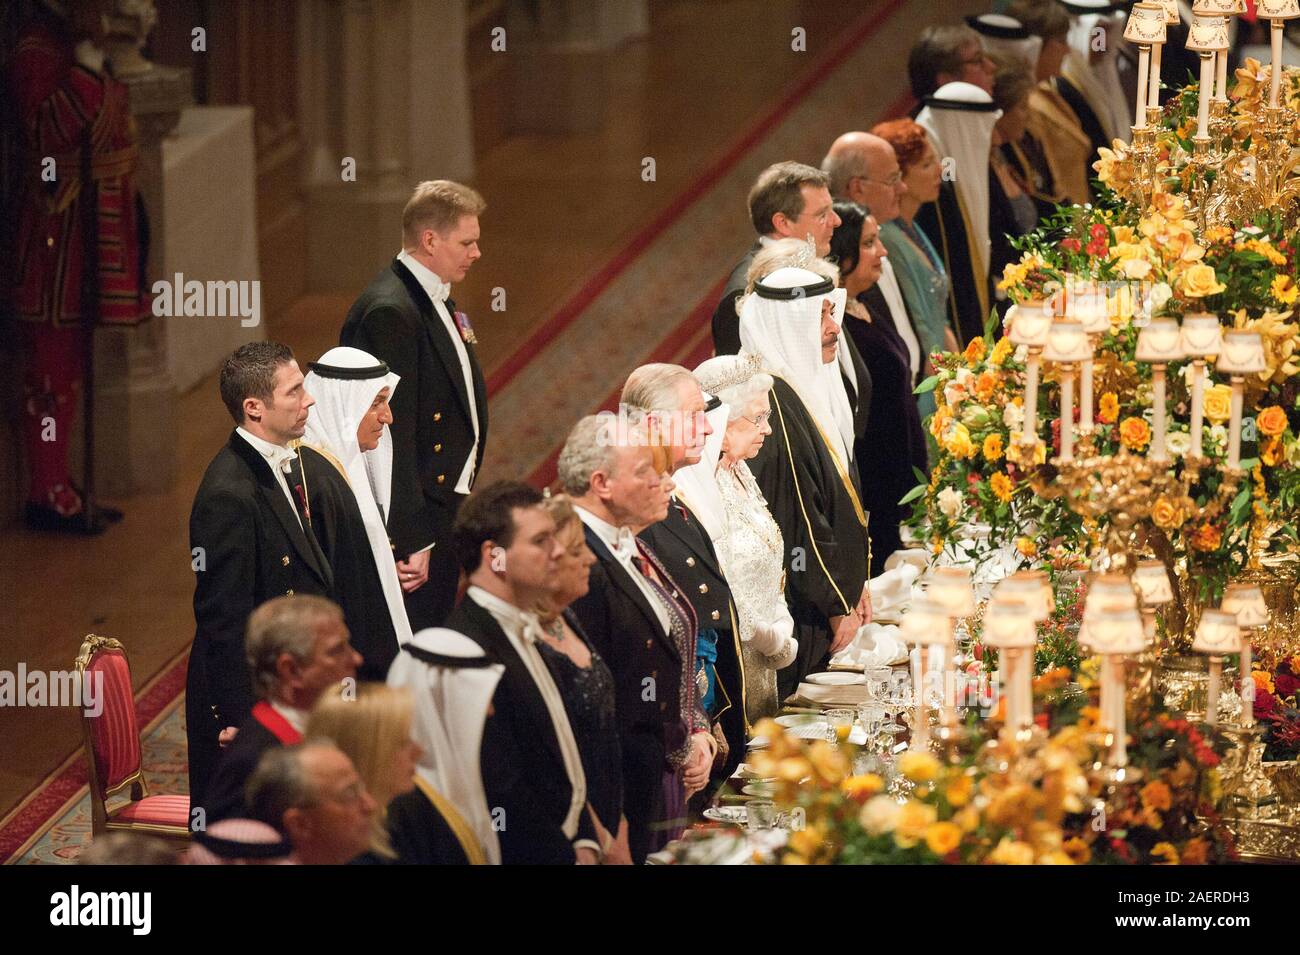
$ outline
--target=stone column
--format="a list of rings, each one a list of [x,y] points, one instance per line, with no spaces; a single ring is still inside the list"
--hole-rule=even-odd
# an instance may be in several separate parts
[[[163,321],[153,318],[136,327],[103,327],[97,330],[95,367],[96,473],[97,492],[106,498],[165,490],[175,481],[178,428],[177,391],[168,371],[166,326]],[[148,70],[121,78],[130,88],[130,106],[136,121],[140,162],[136,176],[150,226],[150,244],[146,275],[149,284],[163,272],[162,141],[177,126],[182,108],[192,102],[190,71],[155,65]]]
[[[308,160],[304,173],[308,198],[308,285],[312,291],[359,291],[400,248],[400,215],[411,190],[418,181],[441,178],[469,181],[474,173],[471,112],[465,54],[466,0],[346,0],[341,6],[334,0],[298,0],[299,93]],[[344,158],[355,160],[355,182],[342,179]]]

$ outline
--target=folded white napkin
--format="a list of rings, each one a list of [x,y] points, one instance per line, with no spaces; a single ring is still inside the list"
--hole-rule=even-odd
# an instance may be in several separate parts
[[[912,601],[913,585],[921,573],[921,568],[911,563],[903,563],[868,581],[868,585],[871,597],[873,615],[877,614],[896,613],[904,608]]]
[[[904,565],[913,565],[923,572],[929,564],[931,557],[930,553],[924,549],[917,548],[894,551],[886,561],[884,567],[885,571],[890,571]]]
[[[872,623],[862,627],[851,644],[832,658],[832,662],[844,666],[861,666],[868,669],[893,665],[907,659],[907,647],[900,638],[898,626]]]

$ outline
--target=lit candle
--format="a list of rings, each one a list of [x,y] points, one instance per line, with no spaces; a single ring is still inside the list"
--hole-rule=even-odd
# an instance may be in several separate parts
[[[1210,656],[1209,661],[1209,671],[1207,691],[1206,722],[1211,725],[1216,725],[1218,721],[1217,706],[1220,693],[1222,658],[1217,656]]]
[[[1166,382],[1165,365],[1156,363],[1153,367],[1153,388],[1154,434],[1150,456],[1154,460],[1166,460]]]
[[[1150,71],[1149,106],[1158,109],[1160,105],[1159,98],[1161,82],[1161,64],[1163,44],[1158,43],[1153,45]]]
[[[1022,443],[1031,445],[1037,442],[1037,432],[1036,409],[1039,381],[1040,359],[1040,350],[1031,347],[1027,358],[1026,369],[1026,379],[1024,405],[1024,418],[1022,430]]]
[[[1248,633],[1243,635],[1240,660],[1241,674],[1240,691],[1243,701],[1242,725],[1248,727],[1253,726],[1255,722],[1254,715],[1254,683],[1252,675],[1252,649]]]
[[[1103,658],[1112,670],[1112,700],[1114,709],[1113,722],[1115,734],[1112,750],[1112,765],[1123,768],[1127,763],[1125,700],[1124,656],[1120,654],[1112,654]]]
[[[1282,45],[1284,22],[1275,18],[1271,23],[1271,61],[1270,107],[1278,108],[1280,100],[1280,82],[1282,70]]]
[[[1214,76],[1213,54],[1203,52],[1200,57],[1200,74],[1198,96],[1198,122],[1196,138],[1202,140],[1208,138],[1209,103]]]
[[[1073,458],[1073,397],[1074,375],[1073,369],[1067,366],[1062,369],[1060,386],[1061,394],[1060,427],[1060,458],[1062,462],[1071,462]]]
[[[1228,469],[1233,470],[1239,468],[1240,454],[1241,425],[1243,398],[1243,379],[1239,376],[1233,375],[1231,379],[1231,389],[1229,435],[1229,448],[1227,464]]]
[[[1202,359],[1198,358],[1192,362],[1192,384],[1190,433],[1191,437],[1190,454],[1192,458],[1200,458],[1202,454],[1202,443],[1205,363]]]
[[[1134,129],[1144,129],[1146,125],[1146,105],[1148,97],[1150,51],[1147,46],[1139,46],[1138,74],[1136,88],[1136,97]]]

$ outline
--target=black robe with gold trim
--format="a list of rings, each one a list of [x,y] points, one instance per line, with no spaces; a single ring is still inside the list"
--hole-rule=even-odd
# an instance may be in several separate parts
[[[921,206],[913,223],[925,232],[944,261],[950,280],[948,308],[948,322],[962,348],[973,338],[982,334],[985,320],[989,314],[991,301],[989,276],[986,263],[981,262],[983,240],[972,235],[969,219],[964,211],[954,183],[946,180],[941,185],[938,201]]]
[[[335,587],[334,598],[342,608],[353,646],[364,660],[357,674],[359,680],[383,681],[398,650],[397,636],[362,516],[347,477],[335,459],[304,443],[299,449],[305,472],[312,527],[334,573]]]
[[[428,865],[483,865],[486,861],[483,851],[471,828],[460,814],[421,777],[417,776],[415,789],[394,799],[387,808],[386,822],[391,842],[401,864]]]
[[[770,393],[772,433],[748,464],[784,537],[787,581],[786,598],[797,629],[800,653],[793,664],[778,673],[779,689],[783,696],[794,690],[802,677],[823,664],[831,641],[829,618],[848,614],[856,607],[869,572],[870,547],[852,462],[839,462],[804,404],[786,381],[777,377]]]

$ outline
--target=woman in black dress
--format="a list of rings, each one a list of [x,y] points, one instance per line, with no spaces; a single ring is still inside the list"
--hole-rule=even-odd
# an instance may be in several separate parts
[[[608,667],[591,645],[568,605],[588,592],[589,570],[596,560],[585,541],[582,523],[566,495],[551,495],[544,504],[557,525],[557,539],[566,547],[553,578],[554,588],[546,606],[538,608],[544,636],[538,646],[562,696],[579,750],[587,783],[588,807],[600,835],[605,864],[631,864],[626,818],[623,813],[622,761],[615,710],[615,683]]]
[[[844,324],[870,373],[873,388],[872,411],[865,431],[855,444],[854,457],[860,478],[862,505],[870,513],[869,528],[873,568],[883,568],[889,555],[903,547],[899,526],[911,510],[897,502],[918,483],[912,468],[926,471],[927,451],[912,384],[909,352],[889,310],[879,307],[880,298],[868,294],[879,279],[886,250],[879,240],[877,221],[859,204],[839,201],[833,206],[841,221],[832,238],[830,257],[837,263],[847,296]]]

